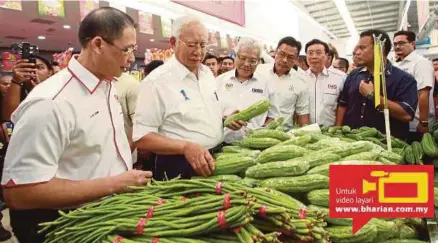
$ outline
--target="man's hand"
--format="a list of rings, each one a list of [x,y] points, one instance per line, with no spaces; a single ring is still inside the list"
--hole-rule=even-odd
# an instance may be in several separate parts
[[[419,123],[417,127],[417,132],[421,133],[422,134],[429,132],[429,127],[427,126],[425,126],[420,123]]]
[[[185,157],[192,167],[197,174],[205,177],[210,176],[215,169],[215,162],[208,150],[197,144],[189,142],[187,142],[184,147],[183,149],[183,153]]]
[[[237,120],[232,122],[226,127],[234,131],[237,131],[241,129],[242,127],[247,125],[247,122],[242,120]],[[230,114],[231,115],[236,114],[240,111],[237,110]]]
[[[21,59],[23,60],[19,60],[12,70],[13,74],[13,80],[19,83],[23,83],[32,80],[37,80],[36,70],[37,72],[36,65],[33,63],[29,63],[28,59]]]
[[[372,82],[366,83],[363,79],[360,84],[359,91],[361,94],[361,95],[365,97],[370,94],[374,91],[374,86]]]
[[[152,177],[152,172],[148,171],[134,170],[130,170],[128,171],[123,173],[119,175],[113,177],[113,180],[115,184],[116,192],[115,190],[116,193],[129,191],[129,186],[140,186],[144,185],[148,183]]]

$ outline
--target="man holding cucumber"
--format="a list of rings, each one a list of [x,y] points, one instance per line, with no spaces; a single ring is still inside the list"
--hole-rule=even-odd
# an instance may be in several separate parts
[[[159,67],[141,83],[134,120],[133,139],[138,149],[152,152],[156,154],[154,176],[158,180],[169,179],[179,176],[183,178],[190,178],[195,175],[210,176],[215,169],[215,163],[212,154],[220,151],[223,140],[223,130],[222,111],[213,74],[207,66],[201,65],[208,48],[208,31],[196,17],[185,16],[174,20],[172,29],[173,35],[170,40],[171,44],[175,51],[175,56]],[[229,128],[239,130],[246,122],[236,121],[229,125]]]
[[[126,14],[116,9],[107,7],[94,10],[84,18],[79,27],[79,39],[82,49],[80,54],[72,57],[67,67],[34,88],[13,114],[12,119],[15,125],[6,156],[2,179],[5,200],[10,209],[11,226],[20,243],[42,243],[46,235],[39,233],[39,223],[53,221],[59,217],[58,209],[73,209],[83,204],[114,194],[128,191],[128,186],[138,186],[146,184],[152,176],[151,172],[132,170],[132,161],[130,148],[124,129],[122,112],[112,80],[122,74],[124,68],[129,67],[134,60],[134,52],[136,48],[136,35],[135,22]]]

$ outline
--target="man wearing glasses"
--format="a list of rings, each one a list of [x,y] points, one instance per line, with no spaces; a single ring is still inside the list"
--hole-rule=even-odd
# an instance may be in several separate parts
[[[259,100],[266,99],[271,102],[271,108],[269,112],[251,119],[248,123],[248,128],[253,129],[259,128],[268,123],[278,115],[280,115],[275,92],[275,83],[270,82],[269,78],[255,72],[260,60],[262,50],[258,42],[251,38],[241,38],[237,45],[236,52],[235,69],[221,75],[217,78],[218,92],[223,108],[223,114],[227,116],[238,110],[242,110]],[[225,128],[225,142],[229,143],[234,140],[240,140],[246,133],[247,129],[233,130]]]
[[[399,31],[394,34],[394,49],[398,59],[394,65],[413,76],[417,82],[418,96],[418,107],[416,111],[414,120],[410,122],[410,129],[408,142],[421,141],[423,134],[429,131],[433,124],[434,120],[434,112],[433,91],[435,82],[434,81],[434,71],[432,63],[427,59],[418,54],[415,50],[415,44],[416,36],[414,32],[408,31]]]
[[[319,125],[332,126],[335,124],[337,107],[338,105],[338,98],[342,89],[345,80],[346,74],[334,68],[326,69],[326,62],[328,57],[329,49],[328,44],[317,39],[313,39],[305,45],[305,50],[309,67],[304,76],[307,78],[307,82],[310,95],[310,119],[311,123],[318,123]]]
[[[84,203],[96,200],[106,196],[127,191],[128,186],[139,186],[147,183],[152,174],[147,171],[133,171],[131,153],[124,129],[122,112],[112,80],[121,75],[124,68],[129,67],[134,60],[133,50],[136,45],[136,32],[134,20],[126,14],[113,8],[101,8],[93,11],[83,19],[79,27],[79,38],[82,49],[80,54],[72,58],[67,67],[33,89],[13,114],[12,120],[16,125],[7,150],[2,180],[5,200],[10,209],[11,226],[19,242],[28,242],[39,243],[44,241],[45,235],[36,233],[40,230],[38,223],[52,221],[59,217],[58,209],[72,209]]]
[[[272,64],[260,64],[257,68],[256,72],[270,79],[268,80],[274,83],[276,88],[277,100],[280,110],[281,116],[286,117],[284,124],[290,128],[293,126],[293,116],[296,112],[298,124],[302,126],[309,124],[309,92],[306,81],[299,72],[293,69],[294,64],[301,49],[301,44],[292,37],[285,37],[279,41],[274,58],[276,63]]]
[[[223,140],[223,127],[221,107],[214,77],[209,68],[201,64],[206,54],[208,38],[208,31],[197,18],[185,16],[175,20],[172,29],[173,35],[170,42],[175,51],[175,56],[149,74],[141,84],[134,120],[133,139],[138,149],[156,153],[154,178],[158,180],[169,179],[179,176],[183,178],[190,178],[196,175],[207,176],[211,175],[215,168],[215,162],[211,154],[220,151]],[[244,122],[235,122],[229,126],[234,129],[240,129]]]

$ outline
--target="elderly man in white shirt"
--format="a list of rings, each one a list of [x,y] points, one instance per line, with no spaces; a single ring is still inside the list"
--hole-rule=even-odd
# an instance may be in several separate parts
[[[196,175],[209,176],[215,169],[215,162],[211,154],[220,150],[223,139],[223,124],[221,108],[219,97],[216,91],[215,79],[209,68],[201,64],[206,54],[208,39],[208,31],[197,18],[185,16],[175,20],[173,24],[173,35],[170,40],[175,52],[175,56],[152,72],[141,84],[134,121],[133,139],[139,149],[150,151],[156,154],[154,178],[158,180],[180,176],[185,179]],[[229,125],[234,129],[239,129],[245,122],[239,121]]]
[[[417,82],[418,96],[418,106],[416,111],[414,120],[410,122],[410,131],[408,139],[408,142],[421,141],[422,135],[431,129],[434,121],[434,112],[433,91],[435,83],[434,76],[434,70],[432,62],[418,54],[415,50],[415,44],[416,36],[414,32],[408,31],[399,31],[394,34],[394,49],[398,59],[394,66],[398,67],[413,76]]]
[[[83,19],[79,27],[79,38],[82,48],[80,55],[73,57],[66,68],[36,87],[19,106],[12,117],[15,127],[6,155],[2,181],[6,202],[10,208],[11,225],[19,242],[44,242],[45,234],[38,234],[38,223],[55,220],[58,216],[58,209],[73,208],[85,203],[128,190],[128,186],[139,186],[147,183],[151,176],[151,172],[132,170],[131,152],[124,130],[122,113],[112,79],[121,75],[124,67],[129,67],[134,60],[133,52],[136,48],[136,32],[134,20],[126,14],[114,8],[101,8],[93,11]]]
[[[277,96],[277,101],[280,111],[281,116],[285,117],[284,123],[289,129],[294,125],[293,116],[296,112],[298,124],[302,126],[309,124],[309,92],[306,81],[298,71],[294,70],[293,67],[301,48],[301,44],[292,37],[285,37],[279,41],[275,56],[275,64],[262,64],[257,67],[256,73],[263,75],[269,79],[269,82],[273,82],[275,85]]]
[[[311,123],[316,123],[320,125],[333,126],[336,120],[336,114],[338,103],[338,99],[343,87],[344,81],[345,83],[346,74],[334,68],[328,69],[326,66],[329,50],[328,44],[318,39],[314,39],[306,44],[305,49],[309,66],[309,68],[304,75],[306,77],[310,96],[310,117]]]
[[[269,100],[271,104],[271,109],[267,112],[250,120],[248,124],[247,128],[252,129],[256,129],[261,127],[268,123],[279,115],[279,110],[275,90],[275,84],[265,76],[255,72],[261,56],[261,47],[254,39],[248,38],[241,38],[238,43],[237,48],[237,54],[235,62],[236,69],[230,71],[221,75],[216,79],[217,81],[219,98],[223,108],[223,112],[226,117],[237,110],[243,110],[256,102],[264,99]],[[234,140],[238,140],[247,134],[248,129],[232,130],[225,128],[225,142],[229,143]]]

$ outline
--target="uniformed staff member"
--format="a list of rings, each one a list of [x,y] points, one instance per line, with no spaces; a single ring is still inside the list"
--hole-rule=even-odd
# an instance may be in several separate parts
[[[126,14],[118,10],[108,7],[94,10],[84,18],[79,27],[79,39],[82,49],[80,54],[71,59],[67,67],[41,84],[35,87],[14,113],[12,119],[15,124],[15,129],[6,156],[2,180],[6,202],[10,208],[11,225],[19,242],[44,242],[44,235],[37,233],[41,222],[53,221],[59,216],[57,210],[74,208],[84,203],[127,190],[127,186],[137,186],[146,184],[152,172],[131,170],[132,165],[130,148],[124,130],[122,112],[111,78],[120,76],[124,68],[129,66],[134,60],[133,52],[136,48],[136,31],[134,21]]]
[[[414,78],[407,73],[392,65],[387,59],[388,54],[391,49],[391,42],[387,33],[379,30],[369,30],[361,33],[359,42],[356,47],[356,54],[359,67],[350,73],[345,83],[343,90],[339,99],[339,106],[337,116],[336,125],[347,125],[353,128],[364,126],[374,127],[385,134],[385,125],[383,111],[375,109],[374,96],[373,74],[374,68],[374,43],[373,36],[382,36],[381,39],[385,39],[383,50],[383,56],[385,64],[385,74],[390,122],[391,135],[403,139],[407,138],[409,131],[409,122],[413,119],[418,102],[417,91],[417,84]],[[381,96],[381,103],[383,106],[383,96]]]
[[[416,36],[414,32],[408,31],[399,31],[394,34],[394,50],[399,59],[394,65],[413,76],[417,82],[418,94],[418,101],[419,99],[418,107],[416,111],[414,119],[410,124],[410,130],[408,142],[421,141],[422,135],[430,130],[434,122],[434,113],[433,90],[435,81],[434,78],[434,71],[432,62],[418,54],[415,50],[415,44]]]
[[[186,16],[175,20],[173,24],[173,35],[170,40],[171,44],[175,51],[175,56],[149,74],[141,84],[135,116],[133,139],[139,150],[151,151],[156,154],[154,178],[158,180],[177,177],[189,178],[195,175],[208,176],[215,170],[215,164],[211,154],[220,150],[223,139],[223,126],[221,108],[213,74],[208,67],[201,64],[206,54],[208,39],[208,31],[197,18]],[[240,129],[244,122],[235,122],[229,126],[234,129]]]
[[[241,38],[238,43],[236,50],[237,55],[235,62],[236,69],[230,71],[221,75],[217,79],[218,91],[219,97],[223,107],[223,114],[227,116],[238,110],[242,110],[248,107],[254,103],[263,99],[268,99],[271,103],[271,107],[270,111],[254,118],[249,121],[247,128],[254,129],[259,128],[267,124],[273,119],[280,114],[276,99],[275,84],[269,78],[254,72],[260,61],[262,51],[260,46],[257,41],[251,38]],[[243,129],[236,131],[225,128],[225,142],[229,143],[234,140],[238,140],[247,134],[247,129]]]
[[[303,126],[309,124],[309,91],[305,79],[298,72],[293,69],[293,66],[301,49],[301,44],[292,37],[285,37],[279,41],[275,54],[275,64],[260,64],[257,68],[256,72],[268,78],[269,82],[274,82],[277,94],[277,101],[280,111],[280,115],[286,118],[284,124],[290,128],[294,125],[292,117],[296,112],[299,126]]]
[[[330,126],[335,125],[336,116],[336,112],[338,104],[338,98],[342,89],[346,74],[334,68],[327,69],[325,65],[330,57],[328,56],[329,50],[328,44],[318,39],[314,39],[306,44],[305,49],[309,66],[309,68],[304,75],[307,79],[307,82],[310,95],[310,119],[311,123],[317,123],[321,125]]]

